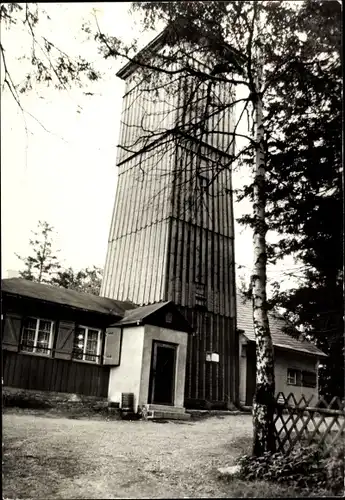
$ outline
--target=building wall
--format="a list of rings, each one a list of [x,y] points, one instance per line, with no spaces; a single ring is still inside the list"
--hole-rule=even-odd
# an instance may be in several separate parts
[[[3,349],[3,380],[4,386],[13,387],[24,389],[41,391],[62,392],[92,396],[107,397],[108,391],[109,367],[87,363],[50,358],[42,356],[11,352]]]
[[[185,379],[188,333],[162,328],[156,326],[146,325],[145,328],[145,333],[143,357],[143,365],[141,377],[139,403],[140,406],[147,403],[149,394],[149,389],[152,349],[153,341],[169,342],[178,345],[177,350],[175,373],[175,385],[174,406],[183,407],[184,405],[184,395]]]
[[[170,203],[171,195],[171,180],[169,172],[173,169],[174,152],[157,150],[153,153],[148,153],[135,157],[119,167],[119,174],[112,220],[110,230],[103,282],[100,295],[121,300],[128,300],[141,305],[164,300],[164,291],[166,276],[166,265],[171,209]],[[155,165],[162,164],[162,170],[155,171]]]
[[[119,165],[148,144],[154,141],[158,136],[173,128],[176,123],[177,119],[180,98],[179,93],[179,82],[172,82],[168,75],[161,73],[154,74],[152,79],[148,78],[148,74],[144,79],[139,69],[126,79],[125,92],[123,98],[121,120],[122,125],[120,130],[119,145],[117,155],[117,164]],[[177,66],[173,64],[171,67],[172,71]]]
[[[233,129],[234,113],[229,106],[221,114],[208,120],[208,132],[196,138],[193,126],[204,116],[205,105],[209,98],[221,104],[230,104],[234,96],[232,89],[201,83],[196,93],[191,79],[181,75],[174,81],[160,73],[154,73],[143,81],[139,68],[126,78],[117,162],[119,174],[102,286],[100,295],[120,300],[130,300],[139,305],[171,300],[178,306],[187,319],[192,318],[196,334],[189,339],[187,358],[185,397],[188,404],[214,404],[222,407],[238,399],[238,341],[235,329],[235,270],[233,205],[231,175],[231,156],[234,151],[233,137],[226,134]],[[220,363],[206,363],[206,355],[209,351],[219,353]],[[177,122],[183,125],[183,133],[177,133],[172,129]],[[145,150],[137,154],[145,144]],[[161,50],[175,50],[167,47]]]
[[[211,313],[206,310],[195,308],[180,308],[181,311],[194,328],[194,334],[189,336],[188,341],[185,393],[185,406],[189,408],[205,408],[226,409],[238,400],[238,337],[235,333],[235,319]],[[219,362],[211,362],[205,360],[208,352],[219,354]]]
[[[210,312],[230,317],[235,317],[234,227],[231,170],[225,167],[219,174],[215,175],[215,165],[225,165],[226,161],[215,152],[205,147],[201,149],[200,163],[196,146],[191,140],[177,146],[176,179],[173,190],[172,216],[167,259],[167,299],[186,307],[196,307],[196,295],[203,295],[206,308]],[[203,179],[211,183],[208,187],[203,185]]]
[[[134,327],[128,327],[123,329],[120,365],[110,369],[108,397],[111,402],[116,402],[121,403],[121,393],[134,393],[134,409],[137,411],[139,400],[141,377],[143,362],[144,336],[145,330],[144,326],[136,326]]]
[[[318,397],[318,388],[313,388],[300,386],[290,385],[287,382],[287,369],[293,369],[317,372],[318,362],[318,358],[314,356],[309,356],[294,352],[282,351],[275,350],[275,369],[276,393],[283,392],[286,396],[290,393],[294,394],[296,398],[300,398],[303,394],[307,398],[313,396],[312,402],[316,401]]]
[[[3,294],[3,328],[2,332],[3,362],[3,373],[4,385],[23,389],[64,392],[83,394],[87,396],[95,396],[106,397],[109,377],[109,366],[102,365],[102,355],[98,363],[76,360],[72,359],[72,353],[75,327],[79,324],[104,330],[115,318],[76,310],[52,304],[48,305],[39,300],[8,297]],[[32,317],[46,319],[54,321],[53,339],[52,350],[49,355],[32,353],[22,351],[20,346],[23,321],[24,317]],[[103,345],[101,353],[103,355]]]
[[[110,401],[121,403],[121,393],[134,393],[134,409],[135,413],[143,404],[148,404],[150,376],[151,368],[152,345],[154,340],[164,342],[169,342],[178,345],[177,352],[175,379],[175,406],[183,407],[185,379],[185,369],[188,335],[187,333],[151,325],[126,327],[123,330],[120,365],[110,369],[109,385],[108,397]]]
[[[275,362],[275,382],[276,394],[282,392],[286,396],[292,392],[296,398],[300,398],[303,394],[307,398],[313,396],[312,402],[316,402],[318,395],[318,387],[314,388],[291,385],[287,384],[287,375],[288,369],[292,369],[308,371],[317,373],[318,369],[318,357],[297,352],[295,351],[291,352],[277,348],[276,347],[274,352]],[[240,403],[251,405],[251,401],[247,401],[247,389],[249,383],[253,385],[253,381],[248,379],[248,368],[247,363],[249,350],[248,346],[253,347],[255,343],[248,343],[242,334],[239,343],[239,350],[240,380],[239,387]],[[255,357],[252,357],[252,362],[255,363]],[[253,371],[253,376],[255,375]]]

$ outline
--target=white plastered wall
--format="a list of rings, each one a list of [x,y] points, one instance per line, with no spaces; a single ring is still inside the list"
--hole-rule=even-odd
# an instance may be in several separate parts
[[[297,400],[303,395],[307,398],[312,397],[311,403],[315,403],[318,398],[318,386],[315,388],[291,385],[287,384],[287,369],[292,369],[318,372],[318,367],[319,361],[317,356],[309,355],[294,351],[282,350],[276,348],[274,353],[275,361],[275,378],[276,394],[283,392],[286,396],[292,392]],[[245,404],[246,400],[247,368],[247,358],[243,349],[247,342],[245,336],[241,334],[239,341],[239,396],[241,404]]]
[[[176,358],[174,402],[174,406],[183,407],[187,350],[188,337],[188,333],[168,329],[150,325],[141,326],[124,327],[123,330],[120,365],[110,369],[108,394],[109,401],[114,402],[121,403],[121,393],[134,393],[134,410],[136,413],[139,407],[148,402],[152,350],[153,340],[172,343],[177,345]]]
[[[123,329],[121,353],[120,365],[110,369],[108,395],[109,401],[114,402],[121,403],[121,393],[134,393],[134,410],[137,411],[140,388],[143,356],[144,338],[145,326],[135,326],[129,327]]]
[[[147,403],[149,390],[150,373],[152,350],[153,341],[167,342],[177,344],[175,377],[174,406],[183,407],[184,401],[184,397],[185,377],[188,335],[187,333],[168,329],[150,325],[145,325],[145,333],[143,359],[143,364],[139,402],[139,407]]]

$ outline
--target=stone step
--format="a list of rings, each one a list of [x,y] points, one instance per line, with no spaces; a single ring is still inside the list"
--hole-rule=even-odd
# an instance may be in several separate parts
[[[152,411],[147,417],[148,420],[157,419],[178,420],[188,420],[190,419],[190,415],[186,413],[181,413],[165,411]]]
[[[149,411],[153,411],[164,412],[174,413],[185,414],[185,408],[183,407],[171,406],[165,405],[151,404],[147,404],[143,406]]]

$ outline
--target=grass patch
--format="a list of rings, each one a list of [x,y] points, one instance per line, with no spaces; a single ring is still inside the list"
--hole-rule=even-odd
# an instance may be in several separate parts
[[[301,491],[293,487],[285,487],[265,481],[256,480],[254,481],[247,481],[239,479],[234,479],[229,482],[229,498],[297,498],[310,496],[310,495],[301,493]]]

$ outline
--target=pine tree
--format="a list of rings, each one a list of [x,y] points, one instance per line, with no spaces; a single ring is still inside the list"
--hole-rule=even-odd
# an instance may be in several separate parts
[[[34,236],[34,239],[30,239],[31,254],[27,257],[23,257],[16,254],[19,259],[24,263],[25,269],[19,273],[22,278],[40,283],[49,283],[52,277],[61,267],[57,257],[53,252],[53,234],[54,228],[45,221],[39,221],[38,224],[37,231],[33,232]]]

